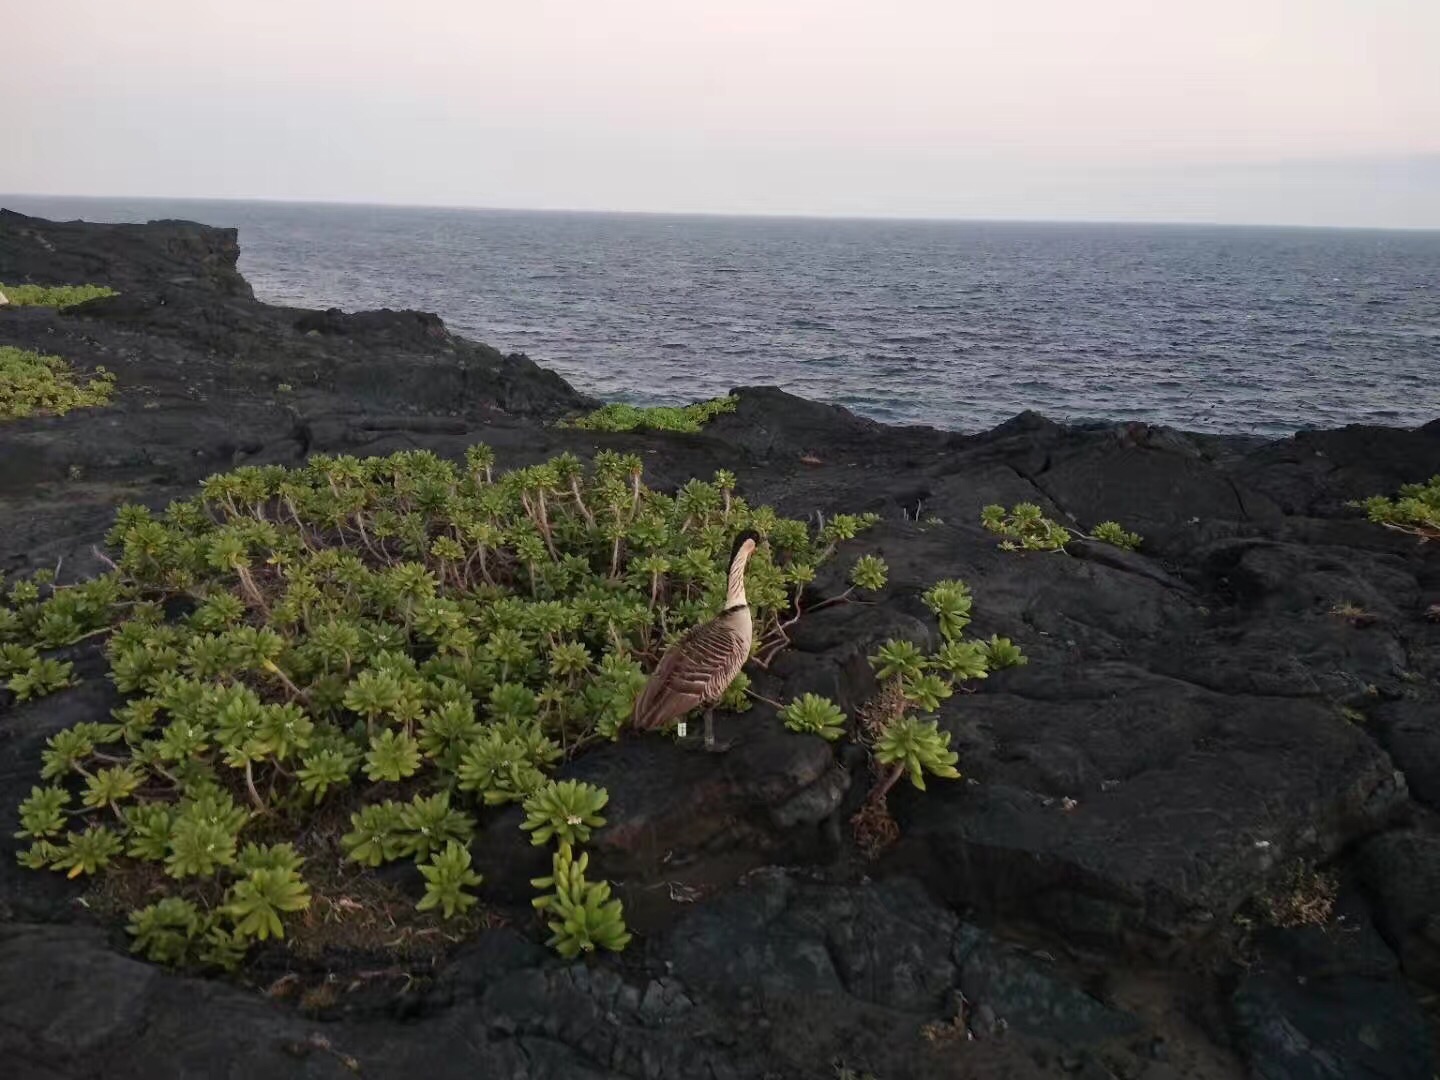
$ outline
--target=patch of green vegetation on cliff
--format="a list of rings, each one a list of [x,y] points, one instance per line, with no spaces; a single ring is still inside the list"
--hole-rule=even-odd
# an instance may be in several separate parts
[[[10,285],[0,284],[0,291],[13,306],[49,306],[63,309],[100,298],[117,295],[116,291],[106,286],[89,284],[74,286]]]
[[[612,403],[584,416],[563,423],[562,426],[588,430],[619,432],[646,430],[691,433],[699,432],[704,424],[720,414],[734,411],[738,399],[732,396],[713,399],[684,406],[641,407],[625,403]]]
[[[1394,498],[1375,496],[1355,505],[1364,509],[1369,520],[1395,530],[1417,536],[1423,541],[1440,540],[1440,474],[1425,482],[1402,486]]]
[[[53,734],[41,756],[39,781],[20,809],[23,866],[94,878],[98,908],[128,920],[136,951],[167,965],[234,968],[255,943],[283,937],[299,952],[384,931],[379,945],[401,950],[457,940],[481,918],[469,843],[487,809],[518,803],[532,843],[551,846],[552,874],[534,881],[553,947],[565,957],[629,941],[621,905],[604,882],[587,879],[584,846],[605,821],[606,790],[550,777],[562,761],[621,732],[648,671],[683,631],[724,607],[727,556],[734,533],[749,528],[763,538],[746,574],[759,662],[776,655],[803,612],[886,584],[883,562],[862,556],[841,595],[807,605],[806,588],[839,545],[875,522],[874,516],[832,515],[818,528],[745,502],[726,471],[663,495],[645,486],[639,457],[603,452],[589,468],[571,454],[501,475],[488,447],[471,446],[461,467],[422,451],[371,459],[313,456],[304,468],[248,467],[207,479],[200,495],[160,511],[125,506],[108,537],[115,569],[89,582],[60,586],[46,573],[0,592],[0,679],[18,701],[58,692],[75,680],[73,666],[43,653],[108,632],[109,677],[124,699],[108,718],[88,720]],[[910,710],[934,711],[955,680],[981,677],[989,665],[984,644],[954,640],[949,653],[889,671],[895,706],[851,734],[871,751],[886,791],[900,775],[956,777],[948,735]],[[811,695],[784,711],[790,727],[838,739],[847,719],[834,704]],[[378,881],[368,868],[411,859],[426,882],[418,904]],[[968,616],[968,595],[959,583],[943,583],[925,599],[954,633]],[[747,708],[741,676],[722,706]]]
[[[63,415],[73,409],[104,406],[109,403],[114,389],[114,375],[98,367],[94,377],[86,381],[61,357],[43,354],[10,346],[0,346],[0,421],[17,419],[38,415]]]
[[[1127,551],[1137,550],[1144,537],[1125,529],[1115,521],[1100,522],[1089,536],[1045,516],[1039,505],[1021,502],[1009,510],[998,504],[983,507],[980,521],[984,527],[1004,537],[999,546],[1006,551],[1063,551],[1067,543],[1078,537],[1102,542]]]

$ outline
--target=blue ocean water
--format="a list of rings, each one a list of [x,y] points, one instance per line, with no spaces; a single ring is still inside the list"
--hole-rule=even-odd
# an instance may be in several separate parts
[[[114,221],[178,217],[240,228],[241,267],[263,300],[309,306],[417,308],[440,313],[453,329],[508,351],[523,351],[596,396],[647,403],[687,402],[746,384],[773,384],[886,421],[927,423],[956,430],[981,430],[1030,407],[1056,419],[1142,419],[1192,430],[1273,434],[1357,422],[1410,426],[1440,417],[1440,232],[1131,225],[825,220],[498,211],[178,200],[72,199],[0,196],[0,205],[48,217]]]

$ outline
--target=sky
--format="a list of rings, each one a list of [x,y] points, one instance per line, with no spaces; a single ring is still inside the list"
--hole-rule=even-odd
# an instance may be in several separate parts
[[[9,102],[0,139],[0,193],[255,198],[499,207],[927,217],[1174,221],[1440,227],[1440,0],[504,0],[68,0],[60,5],[0,0],[0,99]]]

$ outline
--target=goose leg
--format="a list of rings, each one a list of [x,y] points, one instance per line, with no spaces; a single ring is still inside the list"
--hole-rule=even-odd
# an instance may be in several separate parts
[[[713,708],[705,710],[705,731],[704,746],[706,751],[714,753],[723,752],[729,749],[732,743],[728,742],[721,744],[716,742],[714,731],[713,716]]]

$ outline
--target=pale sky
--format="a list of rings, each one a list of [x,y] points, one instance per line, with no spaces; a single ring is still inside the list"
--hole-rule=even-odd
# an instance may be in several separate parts
[[[1440,0],[504,0],[1,0],[0,193],[242,197],[504,207],[1037,219],[1105,219],[1440,226]]]

